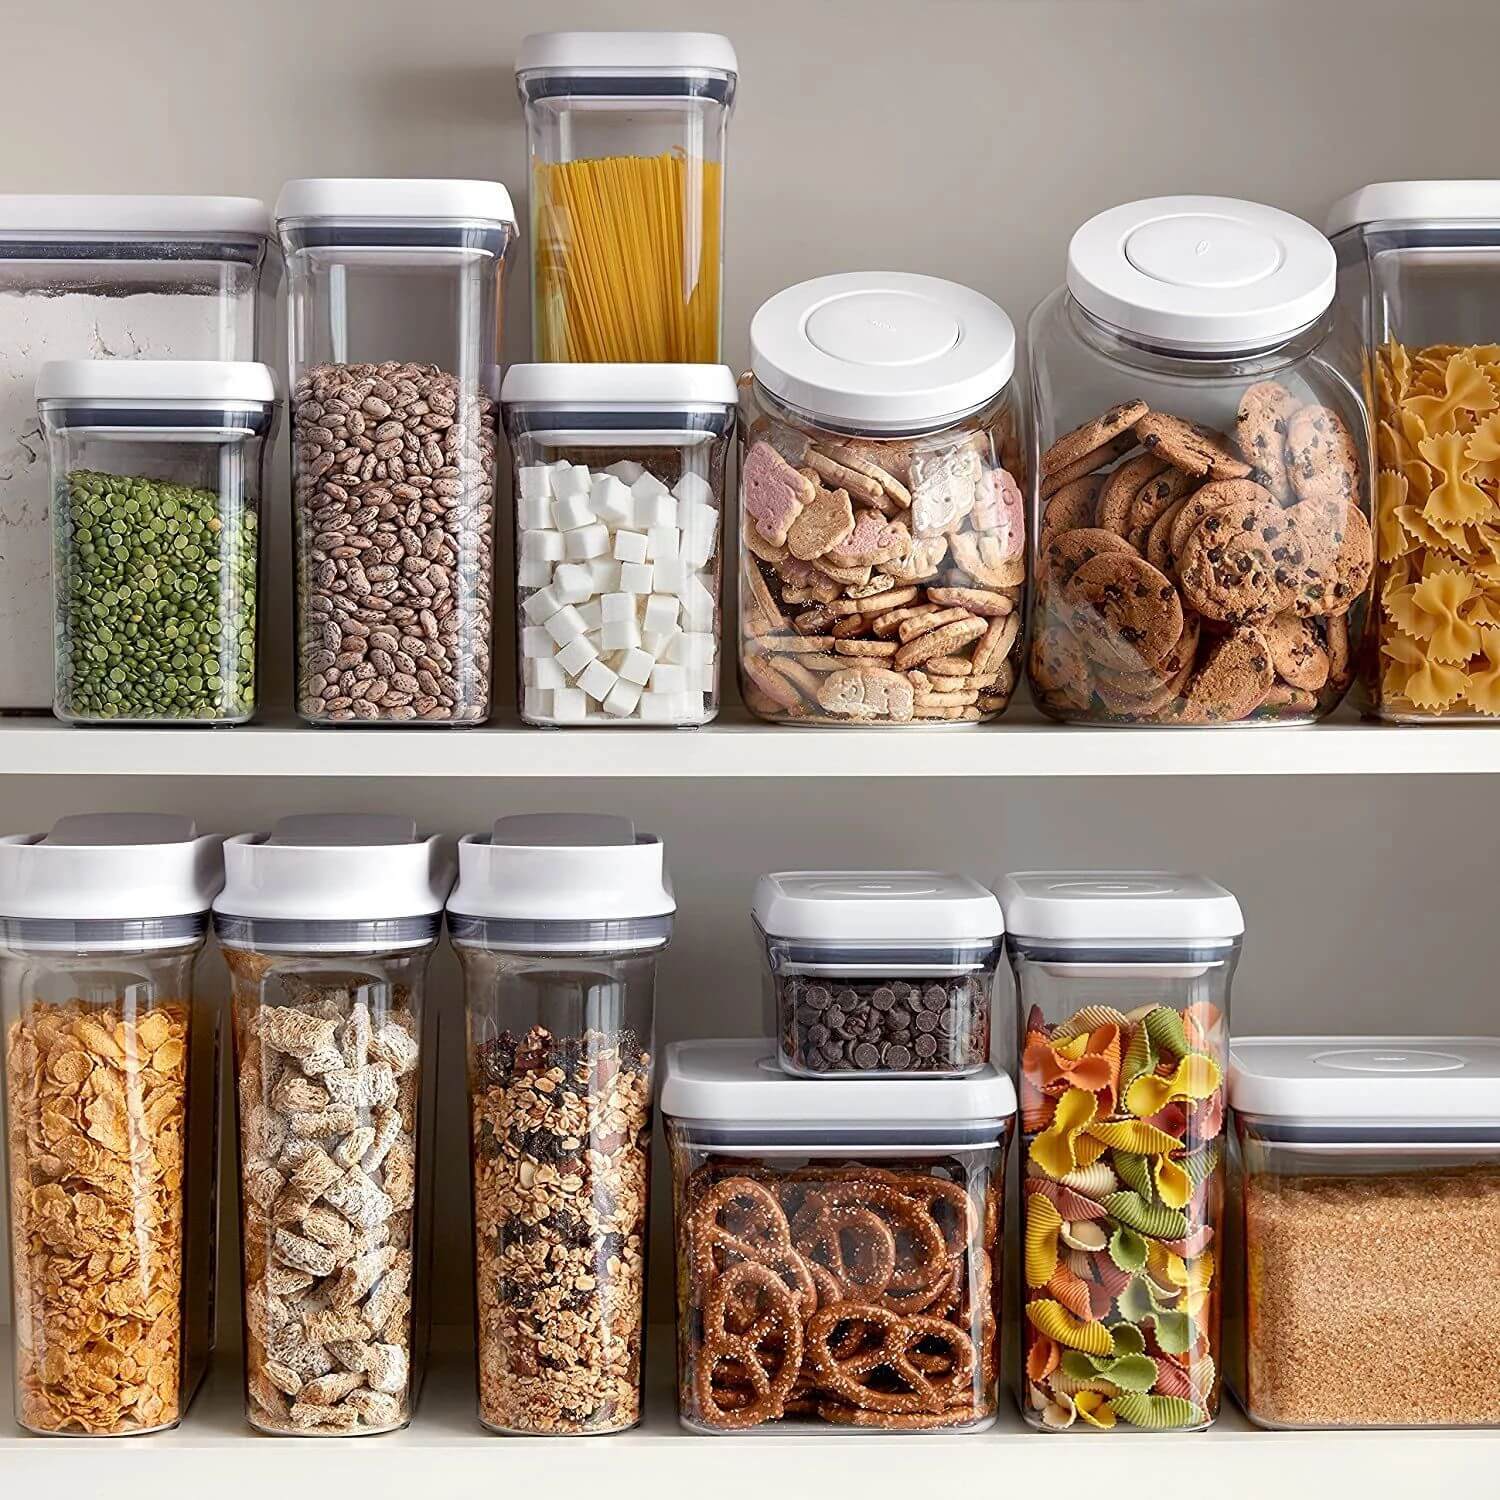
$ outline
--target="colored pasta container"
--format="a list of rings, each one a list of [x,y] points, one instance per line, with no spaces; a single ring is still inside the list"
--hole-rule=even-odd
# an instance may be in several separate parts
[[[195,991],[195,967],[206,938],[209,906],[222,880],[221,838],[199,835],[190,818],[154,814],[98,814],[64,817],[46,835],[0,837],[0,1025],[3,1029],[3,1113],[9,1207],[15,1414],[19,1427],[49,1436],[124,1436],[176,1427],[200,1385],[213,1344],[216,1255],[218,1019],[215,1005]]]
[[[818,278],[781,291],[758,309],[751,326],[752,371],[742,382],[740,414],[740,671],[745,702],[757,716],[775,723],[880,726],[920,723],[963,724],[993,718],[1008,704],[1019,660],[1026,570],[1020,402],[1013,385],[1016,343],[1012,322],[995,302],[955,283],[907,273],[856,273]]]
[[[545,361],[624,363],[716,362],[721,358],[725,141],[737,83],[737,57],[727,37],[705,33],[634,31],[541,33],[523,39],[516,64],[517,85],[526,114],[531,184],[533,358]]]
[[[533,725],[698,726],[713,720],[719,707],[719,620],[725,472],[737,397],[733,374],[724,366],[701,364],[640,365],[543,363],[515,366],[506,375],[503,392],[506,426],[515,466],[518,698],[523,720]]]
[[[1311,722],[1333,711],[1355,673],[1375,550],[1369,525],[1365,417],[1358,391],[1340,368],[1334,331],[1335,254],[1321,232],[1281,210],[1223,197],[1168,197],[1127,204],[1097,215],[1076,232],[1069,247],[1066,284],[1036,308],[1028,329],[1039,450],[1032,546],[1033,605],[1028,663],[1033,695],[1046,714],[1066,722],[1167,726]]]
[[[1351,372],[1362,379],[1371,409],[1378,559],[1371,637],[1360,676],[1365,710],[1382,719],[1403,723],[1492,720],[1500,713],[1500,620],[1494,602],[1500,515],[1500,449],[1495,446],[1500,383],[1494,291],[1500,268],[1500,181],[1417,181],[1368,184],[1333,208],[1327,226],[1338,254],[1340,322]]]
[[[677,1273],[678,1401],[681,1424],[698,1433],[977,1430],[993,1423],[998,1401],[1004,1163],[1016,1106],[1012,1083],[991,1068],[960,1079],[869,1077],[846,1081],[791,1078],[776,1067],[771,1040],[677,1042],[666,1050],[662,1101],[672,1165]]]
[[[1239,1346],[1228,1366],[1234,1392],[1255,1424],[1270,1428],[1500,1426],[1500,1398],[1479,1372],[1497,1322],[1490,1291],[1500,1271],[1500,1047],[1494,1038],[1437,1036],[1236,1037],[1230,1051],[1229,1099],[1233,1111],[1238,1232],[1234,1239]]]
[[[1201,1429],[1218,1413],[1223,1359],[1221,1345],[1224,1085],[1230,983],[1240,950],[1244,921],[1233,895],[1202,877],[1154,872],[1057,872],[1007,874],[998,885],[1016,983],[1022,1132],[1024,1416],[1043,1430]]]
[[[979,1073],[989,1063],[993,988],[1002,953],[1003,922],[997,900],[983,887],[963,876],[921,871],[807,871],[768,874],[757,881],[753,906],[755,931],[765,947],[768,1007],[776,1021],[779,1063],[790,1074],[806,1077],[852,1078],[877,1074],[894,1077],[959,1076]]]

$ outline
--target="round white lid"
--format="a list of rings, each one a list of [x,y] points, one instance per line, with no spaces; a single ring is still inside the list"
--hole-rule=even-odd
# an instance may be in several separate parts
[[[453,880],[452,859],[438,837],[420,838],[414,821],[391,814],[307,814],[281,818],[270,832],[233,836],[224,844],[225,884],[212,909],[222,915],[264,920],[374,922],[436,914],[442,910]]]
[[[1287,338],[1313,324],[1331,305],[1336,286],[1336,256],[1325,236],[1307,222],[1274,207],[1228,198],[1205,196],[1173,196],[1128,203],[1099,214],[1076,230],[1068,250],[1067,283],[1070,293],[1092,315],[1113,327],[1166,346],[1192,352],[1213,352],[1264,347]]]
[[[210,236],[218,234],[269,236],[271,226],[265,203],[255,198],[218,196],[105,194],[95,195],[34,194],[0,194],[0,235],[31,234],[52,235],[113,233],[154,237]]]
[[[819,1079],[794,1078],[777,1066],[774,1041],[766,1039],[676,1041],[665,1049],[661,1112],[676,1119],[719,1125],[772,1126],[800,1123],[820,1126],[927,1127],[1002,1121],[1016,1113],[1016,1097],[1011,1078],[988,1064],[975,1074],[953,1078],[906,1078],[875,1075]]]
[[[112,359],[49,360],[38,372],[35,389],[36,400],[134,401],[274,404],[277,397],[273,372],[264,364],[237,361]]]
[[[506,372],[501,391],[502,400],[508,404],[565,405],[602,405],[611,407],[709,405],[732,407],[738,403],[735,376],[728,366],[684,363],[558,363],[513,364]]]
[[[462,179],[342,178],[309,178],[289,181],[283,186],[275,205],[275,221],[335,219],[394,220],[472,220],[515,225],[515,213],[509,192],[500,182]]]
[[[447,907],[456,915],[524,922],[611,922],[672,914],[676,908],[664,862],[664,845],[653,835],[637,832],[631,819],[606,815],[548,813],[499,818],[490,833],[465,835],[458,847],[459,877]]]
[[[902,431],[934,426],[984,405],[1008,383],[1015,370],[1016,336],[1010,318],[994,301],[966,287],[933,277],[902,272],[857,272],[820,277],[787,288],[764,302],[754,316],[750,330],[752,371],[758,382],[779,399],[816,417],[875,431]]]
[[[728,37],[710,32],[638,31],[581,31],[534,33],[522,38],[514,68],[518,77],[535,72],[573,73],[588,72],[671,76],[708,71],[736,77],[738,68],[735,50]]]
[[[47,834],[0,837],[0,917],[17,919],[104,920],[139,920],[206,913],[223,882],[222,837],[199,834],[192,818],[173,814],[95,813],[61,818]]]
[[[1467,180],[1410,180],[1368,184],[1338,201],[1328,213],[1325,227],[1330,236],[1364,224],[1388,221],[1500,220],[1500,180],[1471,179]]]
[[[992,942],[1004,933],[1000,902],[980,884],[966,876],[924,871],[799,871],[767,874],[756,880],[752,911],[756,923],[771,937],[839,943],[875,942],[929,944]]]
[[[1278,1119],[1314,1121],[1339,1120],[1373,1125],[1409,1122],[1500,1122],[1500,1039],[1468,1036],[1324,1036],[1304,1037],[1241,1037],[1232,1039],[1229,1054],[1229,1102],[1238,1112]]]
[[[1009,934],[1017,939],[1077,943],[1179,943],[1224,942],[1244,934],[1244,919],[1236,898],[1222,886],[1202,876],[1158,871],[1062,871],[1018,871],[1001,876],[995,886]]]

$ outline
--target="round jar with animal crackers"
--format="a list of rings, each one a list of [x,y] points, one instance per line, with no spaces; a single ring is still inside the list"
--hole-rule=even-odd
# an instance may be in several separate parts
[[[1040,708],[1064,721],[1152,725],[1310,722],[1334,710],[1353,679],[1374,557],[1368,502],[1365,419],[1356,391],[1335,367],[1328,346],[1336,268],[1332,248],[1317,230],[1280,210],[1224,198],[1174,197],[1123,205],[1086,222],[1069,245],[1067,285],[1037,307],[1029,325],[1039,456],[1030,555],[1033,584],[1030,682]]]
[[[1009,317],[989,299],[951,282],[905,273],[850,273],[801,282],[763,303],[751,325],[752,369],[740,384],[740,668],[744,700],[756,716],[780,724],[964,724],[994,717],[1008,704],[1020,661],[1025,576],[1024,447],[1014,380],[1016,340]]]

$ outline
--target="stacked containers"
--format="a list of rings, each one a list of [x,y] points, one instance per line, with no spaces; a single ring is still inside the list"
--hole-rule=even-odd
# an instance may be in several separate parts
[[[1130,204],[1099,214],[1076,232],[1069,249],[1067,285],[1037,307],[1028,328],[1039,444],[1038,518],[1032,541],[1034,598],[1029,665],[1034,696],[1046,713],[1061,720],[1161,725],[1311,721],[1334,709],[1351,681],[1374,552],[1367,512],[1364,414],[1356,391],[1330,361],[1328,310],[1335,290],[1334,254],[1321,233],[1281,211],[1229,198],[1172,197]]]
[[[502,272],[515,227],[510,197],[499,183],[436,180],[310,179],[288,183],[277,203],[277,225],[288,266],[298,712],[311,724],[477,725],[489,711]]]
[[[475,1231],[480,1420],[496,1432],[530,1435],[600,1434],[625,1430],[641,1420],[656,963],[670,938],[674,906],[660,841],[616,817],[561,814],[500,818],[489,835],[470,835],[459,844],[459,880],[448,911],[449,930],[465,975]]]
[[[264,365],[232,362],[80,360],[48,363],[36,382],[37,407],[48,439],[53,484],[53,575],[57,647],[55,712],[76,723],[243,723],[255,715],[263,458],[275,411],[273,375]]]
[[[736,398],[733,374],[724,366],[533,364],[510,368],[503,387],[506,426],[515,465],[519,688],[522,717],[530,724],[705,724],[717,714],[719,687],[717,655],[725,469]]]
[[[206,935],[208,907],[223,878],[219,838],[197,835],[191,820],[175,816],[106,814],[64,818],[47,835],[0,838],[0,1020],[3,1024],[16,1420],[40,1434],[106,1436],[150,1432],[177,1425],[206,1368],[213,1334],[218,1034],[216,1016],[198,1004],[192,975]]]
[[[617,363],[718,362],[721,344],[725,145],[738,72],[734,48],[723,35],[670,32],[539,33],[523,40],[516,64],[517,84],[526,112],[531,185],[533,353],[536,360]]]
[[[1229,991],[1244,924],[1234,896],[1202,877],[1146,872],[1065,872],[1007,874],[998,886],[1018,995],[1022,1130],[1026,1146],[1023,1185],[1025,1416],[1032,1425],[1044,1429],[1201,1428],[1215,1420],[1220,1396],[1224,1087]]]
[[[7,540],[0,558],[0,635],[8,644],[0,659],[0,713],[47,711],[53,702],[53,634],[49,604],[51,488],[33,394],[36,377],[46,361],[93,358],[253,360],[257,355],[262,276],[270,235],[265,205],[244,198],[26,195],[0,195],[0,473],[0,526]]]
[[[1500,1271],[1500,1043],[1483,1037],[1238,1037],[1230,1050],[1229,1098],[1233,1109],[1242,1236],[1233,1243],[1243,1259],[1243,1354],[1230,1365],[1236,1393],[1252,1420],[1265,1428],[1500,1425],[1500,1401],[1485,1373],[1498,1328],[1492,1288]]]
[[[225,843],[225,887],[214,907],[216,932],[230,969],[234,1028],[248,1420],[264,1433],[353,1436],[392,1430],[410,1421],[421,1379],[426,1341],[425,1277],[430,1203],[430,1111],[419,1107],[436,1059],[436,1029],[424,1018],[423,985],[452,877],[451,861],[436,838],[420,839],[411,822],[388,814],[285,817],[270,833],[240,835]]]
[[[820,278],[782,291],[759,309],[751,326],[752,373],[744,385],[740,413],[740,663],[745,701],[757,716],[779,723],[874,724],[974,722],[998,714],[1010,699],[1020,647],[1024,550],[1023,456],[1014,375],[1016,335],[1006,314],[990,300],[954,283],[903,273],[859,273]]]

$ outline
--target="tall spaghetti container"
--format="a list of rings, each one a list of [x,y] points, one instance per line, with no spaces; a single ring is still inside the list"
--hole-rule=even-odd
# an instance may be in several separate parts
[[[719,362],[721,341],[725,145],[737,80],[737,58],[728,38],[714,34],[642,31],[546,33],[524,39],[515,70],[526,113],[531,171],[533,350],[535,360],[586,362]]]

